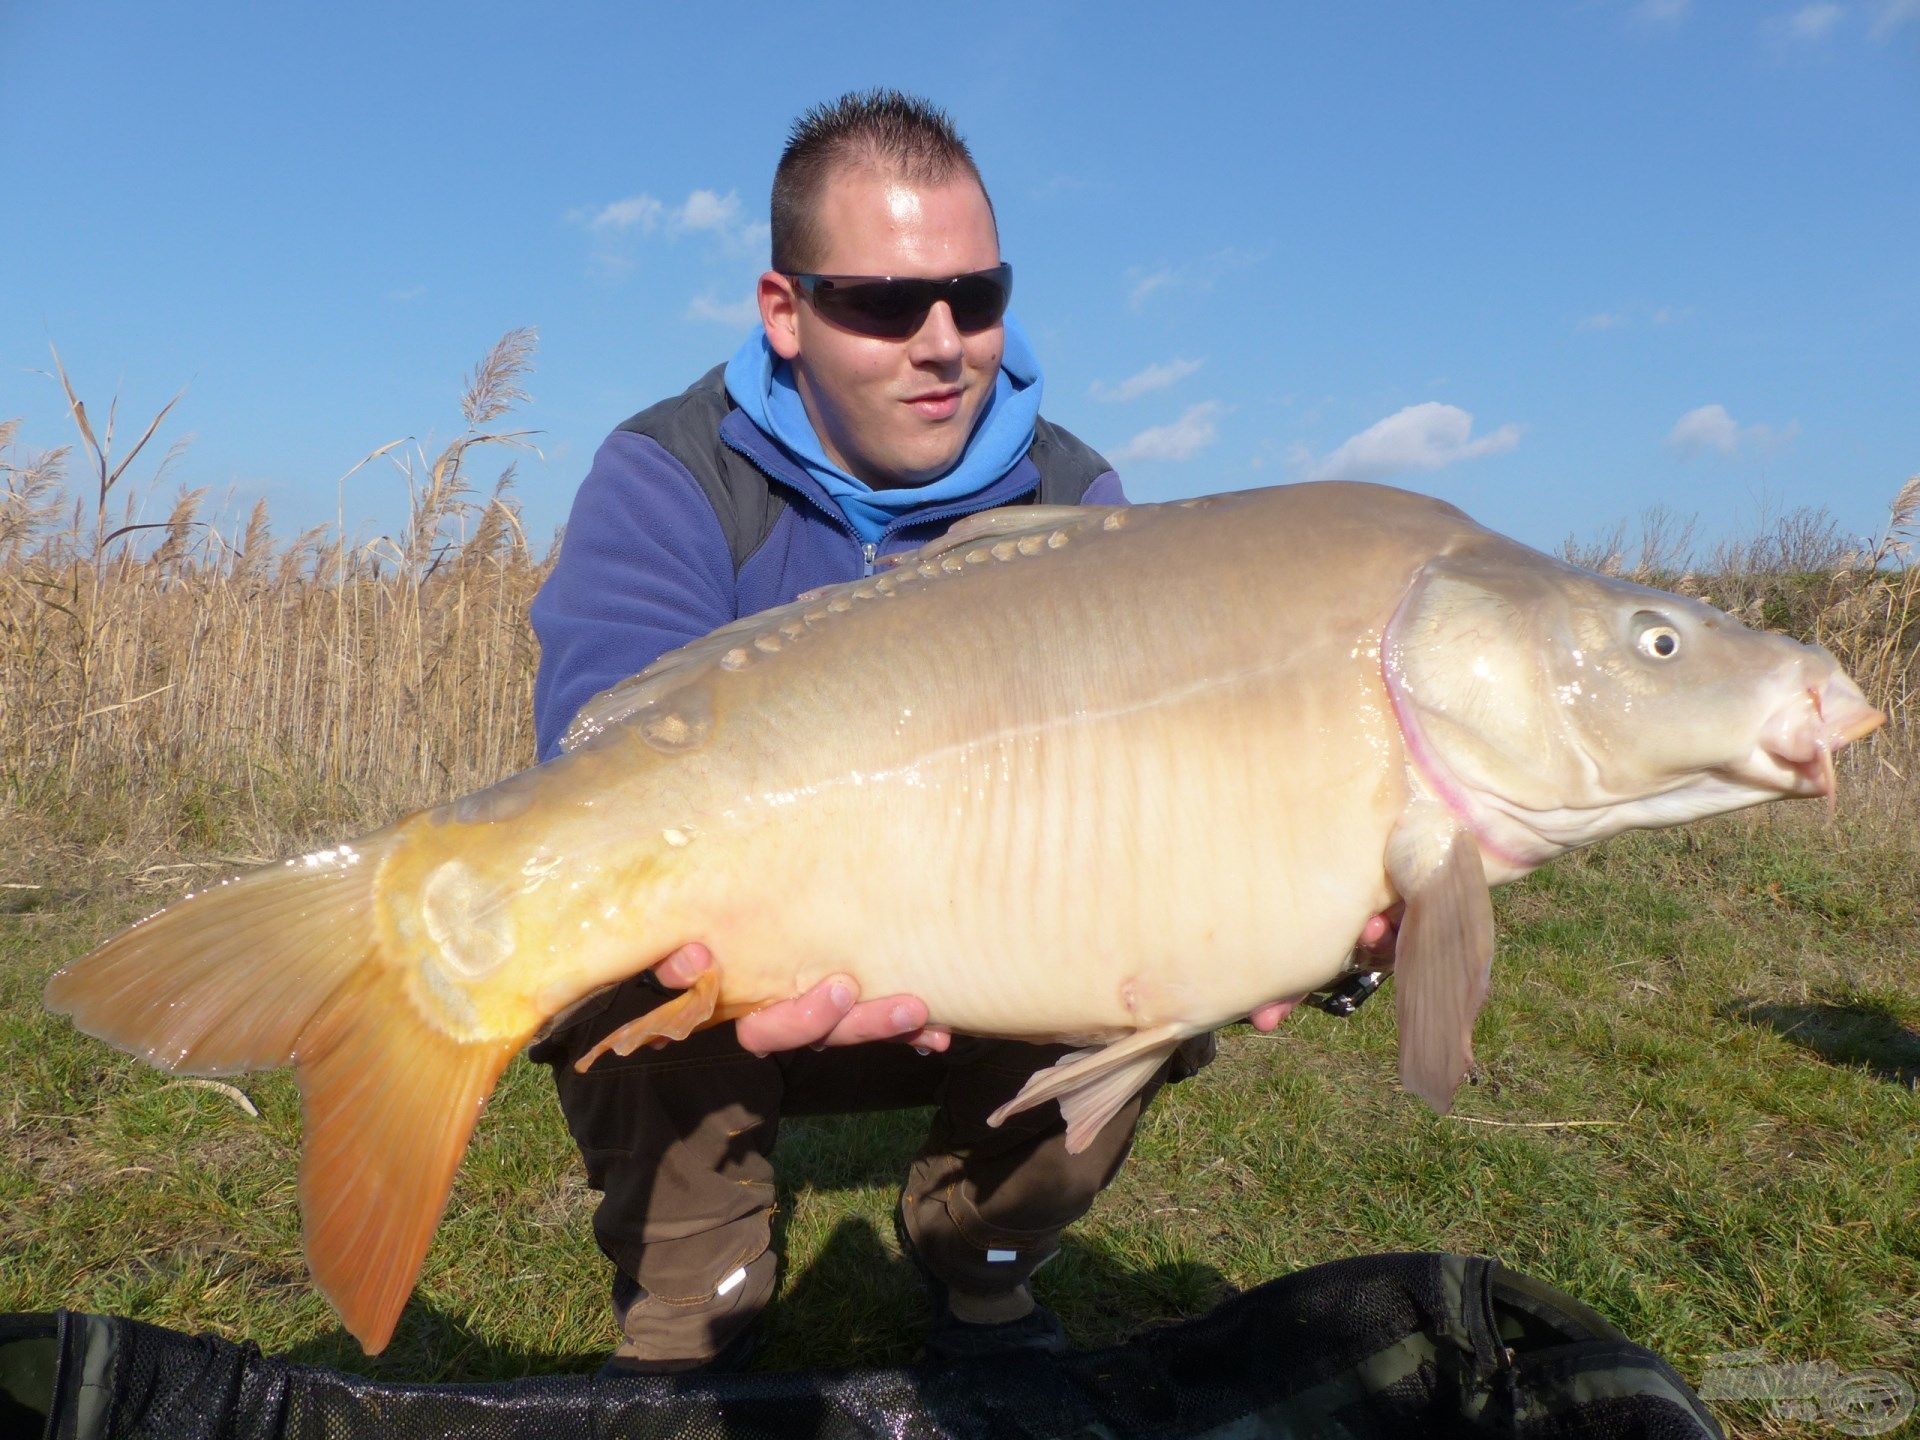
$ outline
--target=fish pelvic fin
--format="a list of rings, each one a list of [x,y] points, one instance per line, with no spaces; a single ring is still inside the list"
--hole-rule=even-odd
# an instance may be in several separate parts
[[[992,1113],[987,1124],[997,1127],[1012,1116],[1056,1098],[1067,1124],[1066,1147],[1069,1153],[1081,1153],[1135,1093],[1148,1083],[1182,1041],[1197,1033],[1194,1027],[1174,1023],[1142,1030],[1095,1050],[1078,1051],[1062,1057],[1054,1066],[1036,1073],[1013,1099]]]
[[[526,1034],[453,1034],[427,1017],[408,988],[406,957],[395,956],[376,919],[376,880],[399,832],[387,829],[359,842],[252,872],[171,905],[59,972],[46,985],[46,1003],[86,1031],[167,1070],[213,1075],[295,1065],[302,1098],[304,1133],[300,1186],[307,1259],[317,1283],[370,1354],[386,1346],[415,1279],[484,1099]]]
[[[1388,840],[1387,874],[1407,905],[1395,945],[1394,973],[1401,1083],[1440,1113],[1448,1113],[1458,1087],[1472,1070],[1472,1028],[1488,994],[1494,944],[1491,901],[1481,854],[1472,832],[1438,804],[1427,802],[1412,805]]]

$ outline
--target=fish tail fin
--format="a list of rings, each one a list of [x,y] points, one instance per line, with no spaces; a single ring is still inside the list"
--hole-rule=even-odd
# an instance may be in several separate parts
[[[385,1347],[415,1279],[486,1095],[525,1036],[459,1038],[428,1022],[405,989],[405,967],[383,947],[375,917],[375,878],[398,830],[386,830],[361,842],[254,872],[169,906],[52,977],[45,1002],[84,1030],[168,1070],[220,1075],[292,1064],[298,1068],[305,1136],[300,1181],[308,1263],[320,1287],[370,1354]]]
[[[418,1278],[430,1241],[447,1204],[454,1175],[494,1085],[527,1036],[467,1042],[421,1024],[389,976],[368,970],[355,977],[320,1013],[301,1042],[298,1071],[305,1142],[299,1171],[307,1263],[316,1283],[369,1355],[384,1350]]]

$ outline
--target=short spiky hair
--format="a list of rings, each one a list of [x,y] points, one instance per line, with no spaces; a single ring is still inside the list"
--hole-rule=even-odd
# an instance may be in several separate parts
[[[864,166],[918,184],[937,184],[966,174],[987,194],[973,157],[948,116],[929,102],[889,88],[850,93],[811,108],[795,122],[775,173],[771,204],[772,268],[785,273],[807,272],[818,264],[826,242],[818,221],[819,200],[829,180],[843,167]]]

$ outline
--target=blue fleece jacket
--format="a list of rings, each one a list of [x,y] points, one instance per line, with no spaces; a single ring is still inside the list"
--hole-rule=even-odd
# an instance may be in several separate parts
[[[788,601],[810,588],[859,578],[873,562],[864,543],[827,490],[740,409],[732,409],[718,426],[716,441],[747,457],[787,503],[767,539],[735,570],[724,531],[705,492],[684,463],[651,437],[617,429],[602,445],[574,501],[559,557],[530,609],[541,655],[534,700],[539,757],[552,759],[562,733],[582,704],[605,688],[643,669],[659,656],[733,620]],[[1038,488],[1039,472],[1024,452],[995,481],[957,501],[930,499],[893,517],[871,544],[873,556],[907,551],[938,537],[960,515],[1022,499]],[[1082,504],[1126,504],[1118,476],[1109,470],[1087,488]]]

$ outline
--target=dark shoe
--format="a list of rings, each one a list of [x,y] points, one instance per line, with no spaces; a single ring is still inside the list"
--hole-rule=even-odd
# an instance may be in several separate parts
[[[897,1203],[894,1213],[894,1228],[901,1251],[914,1267],[932,1299],[933,1319],[924,1347],[924,1359],[946,1362],[1016,1354],[1063,1354],[1069,1349],[1063,1326],[1053,1311],[1033,1300],[1025,1283],[1016,1288],[1031,1304],[1031,1309],[1017,1318],[996,1323],[971,1323],[954,1314],[948,1286],[933,1274],[917,1253],[907,1233],[902,1210]]]
[[[734,1338],[714,1356],[706,1360],[686,1359],[651,1359],[616,1352],[596,1373],[596,1378],[614,1378],[644,1376],[731,1374],[745,1371],[758,1344],[759,1328],[757,1320]]]

